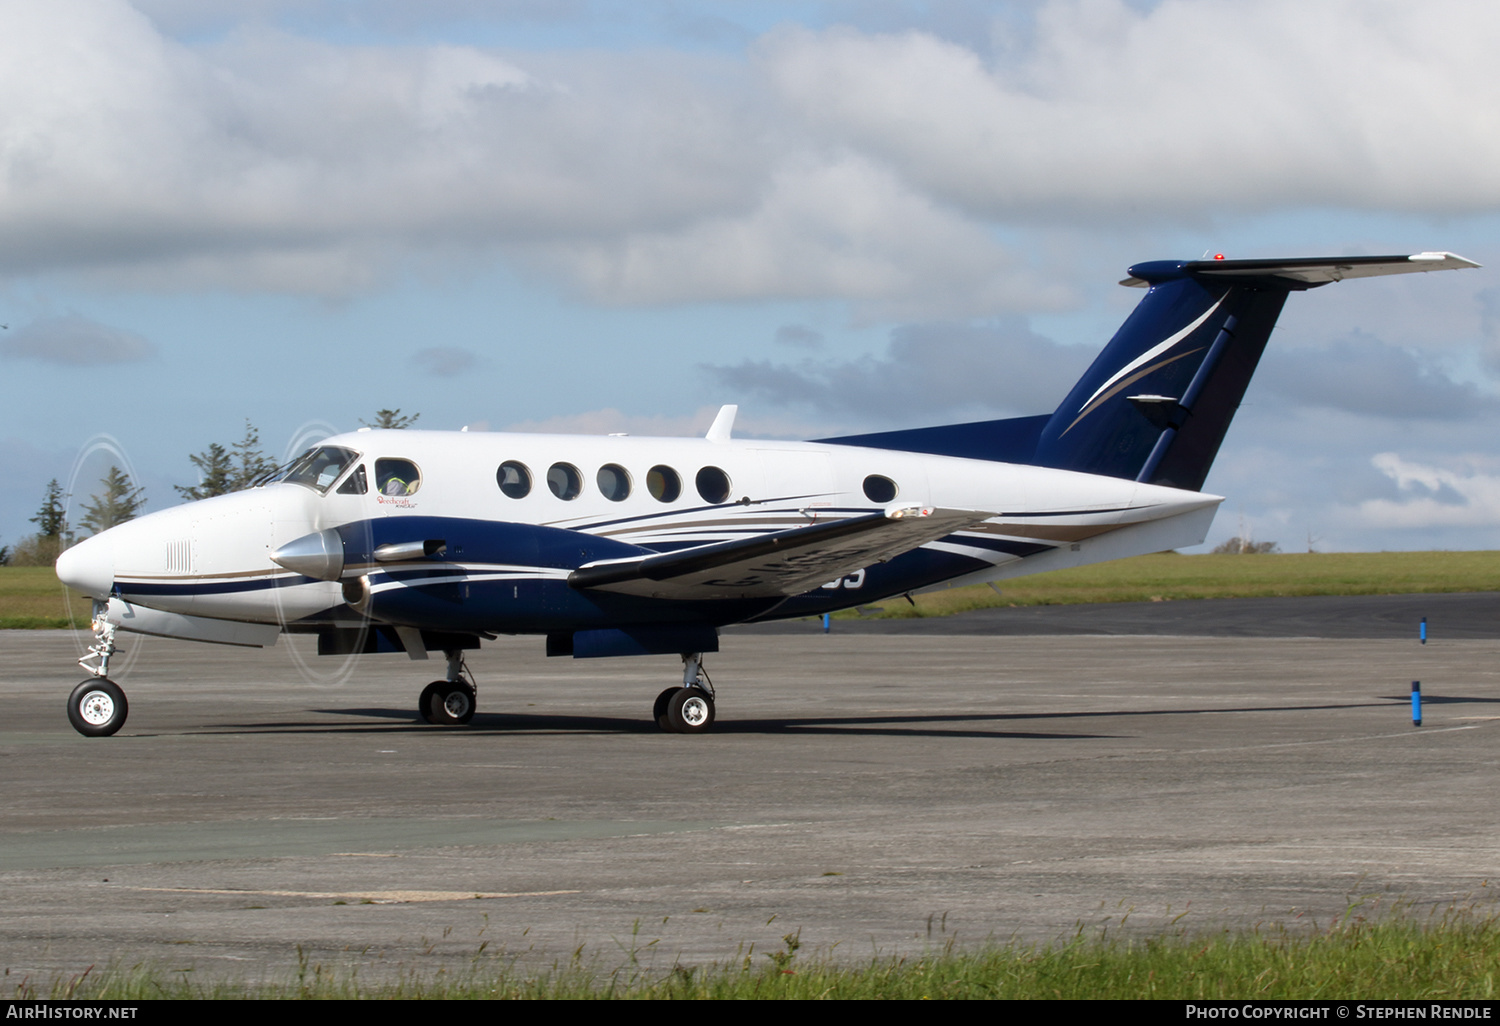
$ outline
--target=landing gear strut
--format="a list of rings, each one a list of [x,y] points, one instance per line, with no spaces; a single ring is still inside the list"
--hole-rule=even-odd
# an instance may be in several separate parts
[[[658,696],[653,707],[653,715],[660,729],[667,732],[686,733],[701,733],[710,730],[715,717],[713,685],[702,665],[702,653],[682,653],[684,668],[682,686],[667,689]]]
[[[432,682],[422,690],[418,705],[419,716],[426,722],[437,725],[458,725],[470,723],[476,707],[476,689],[470,681],[461,649],[444,650],[447,661],[447,675],[445,679]]]
[[[67,710],[70,722],[77,731],[85,736],[100,737],[113,735],[123,727],[128,713],[128,704],[123,690],[107,677],[109,659],[118,649],[115,640],[116,626],[105,619],[106,604],[95,600],[91,628],[95,639],[86,655],[78,663],[92,676],[78,685],[69,696]]]

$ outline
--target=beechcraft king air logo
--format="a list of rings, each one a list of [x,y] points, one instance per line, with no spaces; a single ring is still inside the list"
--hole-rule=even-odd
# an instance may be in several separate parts
[[[1134,359],[1110,376],[1082,405],[1077,416],[1062,433],[1063,435],[1099,406],[1138,380],[1169,364],[1203,350],[1206,346],[1199,346],[1171,356],[1165,356],[1175,345],[1192,334],[1207,321],[1223,303],[1227,293],[1192,322]]]

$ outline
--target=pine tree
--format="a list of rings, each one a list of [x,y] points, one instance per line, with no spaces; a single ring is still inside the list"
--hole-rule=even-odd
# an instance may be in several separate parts
[[[66,513],[63,501],[63,497],[58,480],[54,479],[49,482],[44,500],[36,516],[29,519],[39,527],[38,534],[41,538],[60,539],[65,528]]]
[[[196,486],[173,486],[183,497],[190,500],[199,500],[248,488],[264,475],[275,468],[275,463],[261,451],[259,434],[250,421],[246,418],[244,437],[227,449],[218,443],[211,443],[205,451],[189,457],[190,462],[198,468],[200,480]]]
[[[229,491],[238,491],[249,487],[263,475],[274,469],[276,464],[261,451],[261,444],[258,432],[247,417],[245,424],[245,436],[232,446],[234,466],[229,481]]]
[[[97,493],[83,505],[83,514],[78,525],[94,535],[135,518],[146,503],[142,488],[133,485],[128,475],[115,466],[111,466],[106,475],[100,482],[103,487],[102,493]]]
[[[413,425],[420,418],[420,413],[407,416],[402,416],[399,408],[393,410],[389,409],[376,410],[374,422],[360,421],[367,426],[379,429],[404,429]]]
[[[200,483],[194,487],[173,486],[185,499],[198,500],[225,494],[230,491],[234,470],[229,454],[222,445],[212,442],[204,452],[189,457],[191,463],[199,469]]]

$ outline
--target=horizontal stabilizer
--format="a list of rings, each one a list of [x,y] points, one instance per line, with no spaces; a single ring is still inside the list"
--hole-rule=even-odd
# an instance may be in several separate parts
[[[1161,263],[1168,264],[1184,275],[1232,279],[1261,278],[1315,286],[1348,279],[1450,269],[1478,268],[1478,263],[1448,252],[1425,252],[1411,255],[1349,256],[1318,258],[1245,259],[1235,260],[1220,259]],[[1119,284],[1134,287],[1144,287],[1158,279],[1151,271],[1153,264],[1130,268],[1131,275]]]
[[[878,513],[826,521],[747,539],[716,543],[668,553],[620,560],[599,561],[576,569],[568,579],[572,587],[667,599],[715,599],[792,596],[990,518],[991,512],[911,507]]]

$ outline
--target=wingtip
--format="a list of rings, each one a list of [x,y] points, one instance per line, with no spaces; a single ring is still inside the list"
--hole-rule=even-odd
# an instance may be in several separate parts
[[[1428,251],[1411,255],[1408,259],[1414,262],[1428,262],[1442,265],[1442,269],[1453,269],[1482,268],[1481,264],[1454,253],[1443,251]]]

